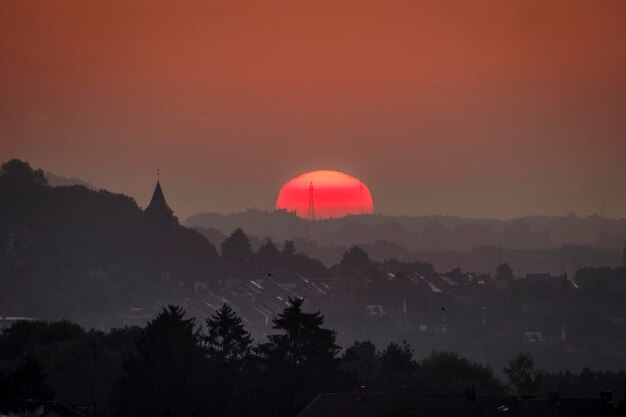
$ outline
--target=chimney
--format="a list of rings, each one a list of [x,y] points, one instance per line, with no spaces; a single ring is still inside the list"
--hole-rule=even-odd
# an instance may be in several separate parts
[[[558,392],[550,392],[549,395],[549,400],[551,403],[558,404],[560,399],[560,393]]]
[[[357,400],[363,400],[365,397],[365,391],[366,387],[362,385],[363,386],[356,387],[352,389],[352,392],[354,396],[355,396]]]
[[[600,398],[606,401],[607,403],[612,404],[613,400],[613,395],[612,391],[608,390],[606,390],[600,392]]]

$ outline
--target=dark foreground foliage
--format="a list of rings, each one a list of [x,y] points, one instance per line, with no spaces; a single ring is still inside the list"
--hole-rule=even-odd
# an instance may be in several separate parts
[[[412,349],[406,342],[392,343],[380,351],[369,341],[355,342],[341,353],[335,342],[335,332],[324,327],[324,317],[318,312],[311,313],[303,311],[303,299],[292,299],[282,313],[274,319],[275,332],[265,342],[255,346],[237,314],[226,303],[208,319],[204,330],[178,306],[168,306],[144,328],[115,329],[109,332],[86,331],[70,322],[20,322],[3,332],[0,338],[0,402],[57,399],[88,410],[88,415],[112,416],[294,416],[320,392],[349,391],[352,387],[365,385],[369,389],[382,392],[462,393],[472,387],[482,396],[501,397],[509,394],[546,396],[549,392],[558,391],[567,396],[594,397],[602,390],[620,391],[626,372],[595,372],[585,369],[580,374],[566,373],[553,374],[535,368],[532,358],[527,353],[514,358],[504,370],[505,380],[501,379],[489,368],[448,352],[435,352],[419,361],[415,360]]]

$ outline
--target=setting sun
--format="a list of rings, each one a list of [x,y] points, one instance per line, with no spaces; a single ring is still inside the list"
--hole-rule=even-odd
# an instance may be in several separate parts
[[[281,189],[276,204],[276,209],[284,209],[295,212],[299,217],[320,219],[341,217],[351,214],[373,214],[373,201],[368,187],[358,179],[342,172],[331,170],[318,170],[301,174],[287,182]],[[312,201],[312,211],[308,210]]]

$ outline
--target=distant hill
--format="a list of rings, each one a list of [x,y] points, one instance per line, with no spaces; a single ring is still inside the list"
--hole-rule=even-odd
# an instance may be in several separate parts
[[[500,246],[509,249],[545,249],[559,247],[564,244],[590,244],[596,247],[621,251],[626,240],[626,219],[614,219],[597,216],[579,217],[572,213],[564,216],[529,216],[507,220],[489,219],[471,219],[442,216],[403,216],[367,215],[349,216],[337,219],[319,220],[311,223],[285,211],[263,211],[249,209],[243,212],[227,214],[202,213],[191,216],[184,223],[189,227],[200,227],[214,230],[227,234],[239,226],[249,233],[261,237],[269,237],[277,241],[302,238],[315,241],[321,246],[344,246],[354,244],[373,244],[381,240],[396,244],[410,252],[436,250],[468,252],[483,245]]]
[[[162,294],[183,297],[193,291],[193,282],[204,282],[208,285],[215,285],[216,273],[221,264],[215,246],[197,232],[176,224],[157,230],[148,222],[145,214],[131,197],[102,190],[95,191],[82,185],[51,186],[42,170],[34,170],[26,163],[16,159],[3,163],[0,175],[0,285],[2,289],[3,311],[10,311],[15,314],[49,318],[73,318],[82,322],[103,313],[128,311],[131,298],[138,295],[147,296]]]

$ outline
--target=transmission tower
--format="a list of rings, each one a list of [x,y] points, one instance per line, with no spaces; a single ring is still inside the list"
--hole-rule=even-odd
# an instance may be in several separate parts
[[[308,217],[307,215],[308,220],[315,220],[315,215],[314,194],[314,188],[312,182],[310,182],[309,191],[309,198],[308,213]]]
[[[363,184],[361,183],[359,187],[359,214],[364,214],[364,204],[363,197],[364,199],[363,192]]]

